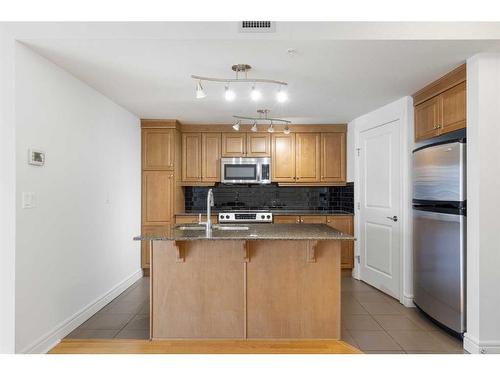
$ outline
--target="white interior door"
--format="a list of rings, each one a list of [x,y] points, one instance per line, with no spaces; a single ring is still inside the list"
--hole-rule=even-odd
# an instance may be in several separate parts
[[[388,294],[399,299],[400,293],[400,203],[401,185],[399,135],[400,125],[400,119],[385,124],[364,130],[359,133],[359,171],[360,193],[359,197],[360,209],[359,225],[360,255],[360,275],[361,279]]]

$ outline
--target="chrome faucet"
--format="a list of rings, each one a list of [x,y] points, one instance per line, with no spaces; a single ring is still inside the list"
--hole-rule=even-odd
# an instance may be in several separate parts
[[[212,189],[209,189],[207,196],[207,217],[206,222],[201,222],[201,213],[199,216],[199,224],[202,224],[206,226],[206,232],[211,231],[212,227],[211,216],[211,209],[214,205],[214,200],[213,193]]]

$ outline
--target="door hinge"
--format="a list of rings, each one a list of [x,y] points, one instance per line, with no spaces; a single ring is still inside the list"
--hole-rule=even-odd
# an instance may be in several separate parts
[[[361,148],[356,148],[357,154],[357,156],[360,156],[360,152]]]
[[[360,255],[356,255],[355,258],[357,263],[360,264]]]
[[[360,210],[360,202],[357,202],[357,209]]]

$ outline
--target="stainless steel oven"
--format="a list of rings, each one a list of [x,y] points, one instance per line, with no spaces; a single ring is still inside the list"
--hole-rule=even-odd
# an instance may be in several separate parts
[[[234,158],[221,158],[221,183],[240,184],[267,184],[271,183],[271,178],[270,174],[271,162],[270,158],[266,157],[253,158],[243,157],[238,157]]]

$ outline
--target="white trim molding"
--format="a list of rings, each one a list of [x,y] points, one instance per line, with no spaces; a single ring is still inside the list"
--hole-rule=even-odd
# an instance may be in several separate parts
[[[481,342],[474,337],[472,337],[466,333],[465,333],[463,342],[464,348],[468,353],[475,354],[500,354],[500,341],[487,341]]]
[[[46,353],[59,343],[63,338],[87,320],[124,291],[137,281],[143,276],[143,270],[139,269],[116,285],[109,291],[102,295],[60,324],[51,331],[39,339],[31,345],[18,352],[28,354],[39,354]]]

